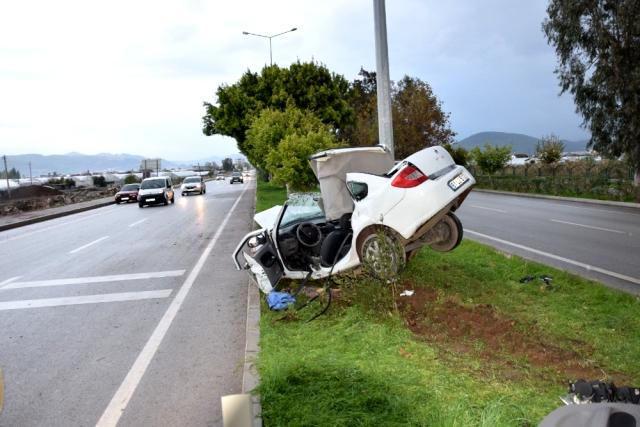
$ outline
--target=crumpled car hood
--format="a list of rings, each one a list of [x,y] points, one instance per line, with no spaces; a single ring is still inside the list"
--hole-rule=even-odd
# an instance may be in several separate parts
[[[262,228],[269,230],[273,229],[275,227],[277,219],[282,208],[282,205],[276,205],[271,208],[261,212],[254,214],[254,221]]]

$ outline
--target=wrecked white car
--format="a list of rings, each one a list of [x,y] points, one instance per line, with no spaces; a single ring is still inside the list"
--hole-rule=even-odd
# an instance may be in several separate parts
[[[465,168],[456,164],[444,148],[437,146],[424,149],[395,164],[388,152],[382,146],[327,150],[313,155],[309,160],[320,184],[320,193],[291,194],[284,206],[276,206],[255,215],[254,219],[262,228],[246,235],[236,248],[233,258],[237,268],[247,270],[264,293],[269,293],[281,278],[298,279],[319,279],[363,265],[375,276],[386,279],[398,274],[415,251],[426,244],[438,251],[451,251],[461,242],[463,231],[461,223],[454,213],[470,192],[475,180]]]

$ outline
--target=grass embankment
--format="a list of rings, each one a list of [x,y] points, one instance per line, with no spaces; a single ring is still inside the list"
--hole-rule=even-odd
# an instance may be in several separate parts
[[[640,383],[640,365],[636,362],[640,344],[640,301],[636,298],[546,266],[499,253],[488,247],[466,240],[454,252],[442,254],[425,248],[411,261],[396,286],[382,287],[363,276],[338,278],[342,290],[327,314],[309,323],[304,322],[320,309],[319,303],[285,316],[264,309],[261,322],[260,387],[265,425],[345,426],[364,425],[477,425],[490,426],[535,425],[549,412],[560,405],[559,397],[565,393],[567,380],[581,378],[603,378],[633,385]],[[268,207],[267,199],[280,203],[284,198],[284,191],[262,183],[258,188],[258,207]],[[522,285],[518,280],[525,275],[537,276],[535,280]],[[412,297],[398,296],[404,288],[416,291]],[[542,274],[554,277],[549,286],[539,279]]]

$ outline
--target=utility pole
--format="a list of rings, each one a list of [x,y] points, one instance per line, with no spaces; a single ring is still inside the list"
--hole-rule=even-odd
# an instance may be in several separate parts
[[[30,178],[30,185],[33,185],[32,172],[31,162],[29,162],[29,166]]]
[[[10,182],[9,179],[7,166],[7,162],[6,155],[3,155],[4,166],[5,172],[6,181],[7,185],[8,197],[11,198]]]
[[[394,149],[390,86],[389,67],[387,37],[386,21],[385,0],[373,0],[374,10],[374,20],[376,60],[377,101],[378,111],[379,143],[387,148],[390,152],[393,159],[395,159]]]

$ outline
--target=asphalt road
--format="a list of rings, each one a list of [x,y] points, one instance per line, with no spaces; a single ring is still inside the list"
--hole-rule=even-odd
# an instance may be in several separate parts
[[[115,205],[0,233],[0,363],[5,375],[5,408],[0,417],[0,426],[64,426],[115,425],[126,426],[157,425],[186,426],[221,425],[220,396],[241,392],[248,277],[234,268],[229,255],[241,237],[251,229],[255,186],[253,181],[243,184],[214,181],[207,183],[207,195],[182,197],[177,192],[175,205],[139,208],[137,204]]]
[[[576,202],[549,200],[479,192],[472,192],[458,212],[465,229],[465,237],[487,243],[504,251],[555,266],[602,282],[610,286],[640,295],[640,209],[605,206]]]

